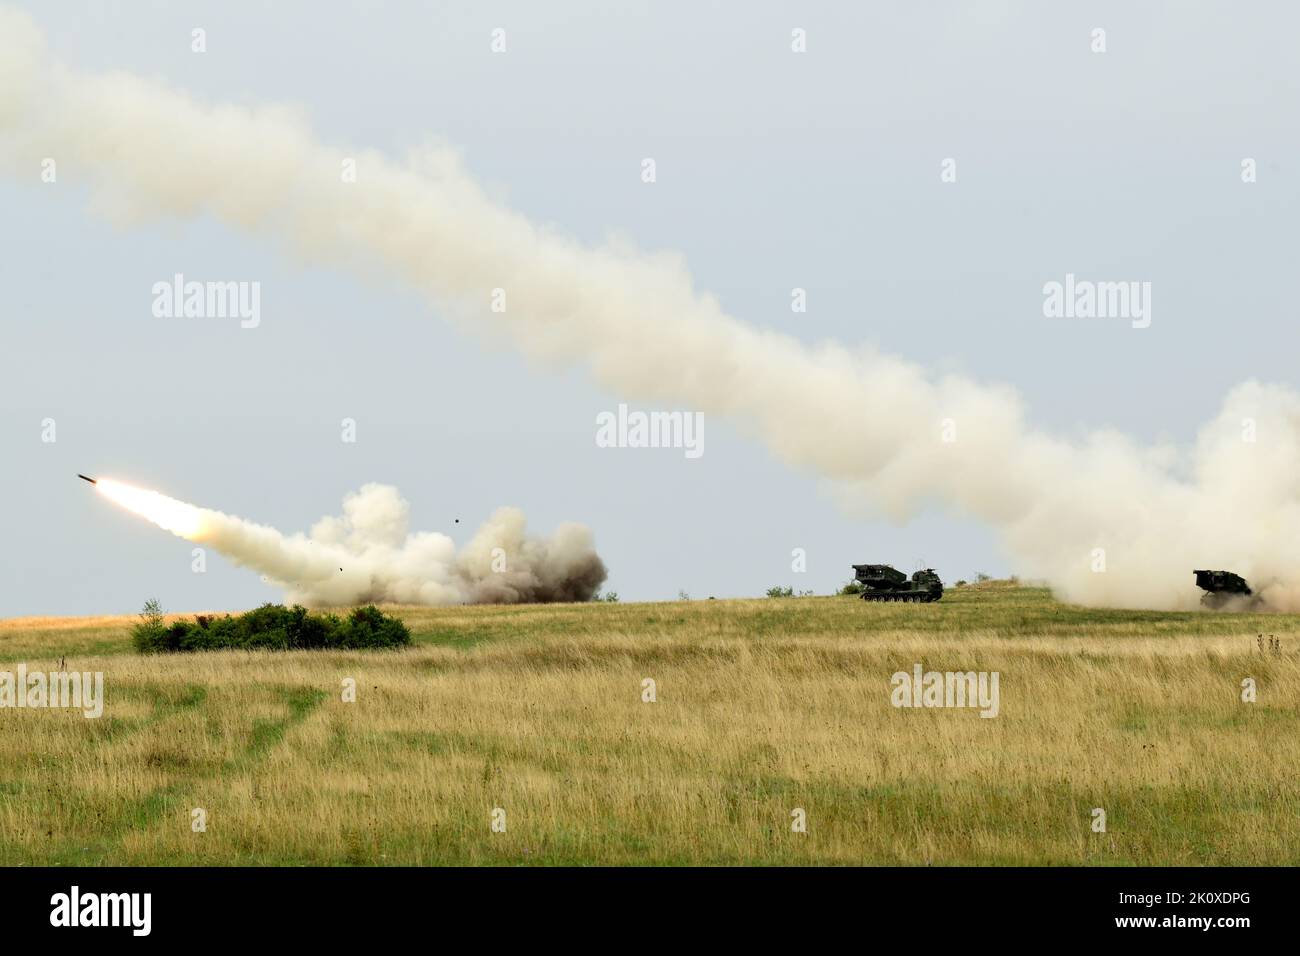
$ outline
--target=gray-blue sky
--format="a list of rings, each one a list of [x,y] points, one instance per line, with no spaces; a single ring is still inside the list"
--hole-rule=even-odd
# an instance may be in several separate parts
[[[808,340],[872,341],[896,355],[1019,388],[1037,425],[1067,434],[1109,424],[1144,439],[1188,439],[1232,384],[1253,377],[1291,383],[1290,227],[1295,208],[1297,74],[1289,47],[1298,14],[1279,4],[902,5],[648,4],[638,6],[501,4],[71,4],[29,6],[58,57],[83,69],[120,69],[163,78],[205,100],[296,103],[324,141],[396,153],[432,138],[461,148],[468,169],[528,216],[586,241],[621,232],[646,249],[676,249],[732,315]],[[570,518],[590,525],[624,598],[755,594],[777,582],[824,591],[845,578],[852,560],[934,564],[948,580],[1006,566],[987,530],[939,508],[902,527],[840,514],[811,477],[791,471],[720,420],[708,420],[704,458],[689,462],[678,452],[595,448],[594,417],[620,400],[593,387],[581,371],[536,369],[512,352],[464,336],[403,287],[300,266],[271,245],[205,221],[121,231],[89,212],[74,170],[61,169],[59,183],[0,181],[0,281],[5,289],[0,366],[4,564],[0,614],[130,611],[151,595],[173,608],[236,607],[275,597],[255,576],[212,557],[206,575],[190,573],[190,546],[86,494],[74,472],[104,472],[288,530],[304,528],[366,480],[394,483],[412,503],[414,526],[464,537],[497,504],[520,504],[538,531]],[[1066,274],[1153,282],[1153,326],[1045,320],[1040,287]],[[261,281],[263,325],[154,319],[150,287],[173,274]],[[808,30],[808,53],[790,54],[790,28]],[[507,29],[509,53],[489,53],[491,28]],[[339,442],[340,418],[358,420],[358,443]],[[939,183],[942,158],[957,158],[958,183]],[[1240,160],[1258,159],[1259,182],[1241,184]],[[808,289],[808,313],[790,312],[793,286]],[[808,550],[808,573],[790,572],[791,548]],[[642,184],[639,162],[654,156],[659,181]],[[1107,53],[1088,50],[1093,27],[1106,28]],[[193,27],[207,30],[208,52],[189,51]],[[43,418],[57,420],[58,442],[41,442]]]

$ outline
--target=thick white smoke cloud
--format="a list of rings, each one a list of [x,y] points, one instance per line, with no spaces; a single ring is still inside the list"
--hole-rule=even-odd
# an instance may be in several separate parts
[[[8,159],[30,177],[44,155],[96,182],[102,208],[124,220],[210,215],[230,225],[279,236],[299,253],[344,268],[385,269],[420,289],[443,310],[477,329],[487,328],[537,359],[585,363],[600,384],[629,399],[668,403],[726,417],[751,431],[785,461],[837,483],[858,503],[880,503],[897,519],[932,501],[978,517],[998,528],[1020,574],[1046,579],[1064,599],[1099,605],[1172,608],[1196,606],[1192,568],[1230,568],[1246,576],[1275,607],[1300,611],[1300,400],[1291,390],[1251,382],[1234,388],[1192,449],[1144,448],[1110,432],[1072,443],[1030,429],[1014,391],[954,377],[938,377],[895,357],[829,343],[815,348],[738,322],[694,286],[682,262],[672,255],[649,255],[613,245],[587,249],[491,201],[447,150],[428,150],[399,165],[375,153],[348,153],[319,143],[293,111],[203,105],[158,83],[120,74],[82,75],[49,61],[38,32],[20,15],[0,11],[0,129]],[[359,182],[340,184],[341,162],[356,157]],[[492,288],[507,289],[507,312],[488,310]],[[956,442],[940,441],[942,420],[955,422]],[[1255,442],[1242,440],[1247,418],[1255,423]],[[1097,573],[1095,549],[1105,549],[1105,573]]]
[[[342,516],[321,518],[306,535],[283,535],[277,530],[210,511],[204,532],[195,539],[211,545],[235,563],[252,568],[286,589],[286,599],[312,606],[386,602],[406,604],[505,603],[589,600],[607,577],[587,528],[566,523],[547,539],[527,536],[523,512],[514,508],[499,508],[458,554],[450,537],[434,532],[410,533],[408,504],[391,485],[368,484],[344,499]]]
[[[102,495],[178,536],[212,547],[236,564],[259,572],[271,583],[285,588],[287,600],[311,606],[338,606],[377,602],[436,605],[462,603],[524,603],[589,600],[603,583],[607,571],[594,549],[590,532],[580,525],[564,524],[548,539],[527,536],[523,512],[513,508],[498,509],[458,554],[451,538],[441,533],[411,533],[408,504],[391,485],[369,484],[344,498],[342,515],[321,518],[307,534],[286,535],[275,529],[110,479],[101,479],[96,487]]]

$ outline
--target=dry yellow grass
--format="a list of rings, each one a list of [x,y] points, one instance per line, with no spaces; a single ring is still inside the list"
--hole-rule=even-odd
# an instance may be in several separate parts
[[[128,647],[129,619],[0,621],[0,659],[44,668],[66,653],[69,668],[104,671],[108,705],[99,721],[58,710],[0,710],[0,862],[117,864],[756,863],[1294,864],[1300,861],[1300,804],[1293,777],[1300,760],[1300,623],[1294,617],[1094,611],[1057,605],[1041,590],[1005,587],[955,590],[936,606],[870,605],[844,598],[505,608],[400,609],[418,644],[403,652],[218,653],[139,658]],[[920,661],[927,669],[1000,671],[1001,714],[984,720],[973,710],[910,710],[891,707],[889,676]],[[1259,701],[1242,704],[1239,682],[1248,675],[1258,681]],[[1258,650],[1259,632],[1280,637],[1282,653]],[[1090,831],[1093,807],[1107,810],[1107,833]],[[341,681],[357,680],[357,702],[341,701]],[[191,831],[192,809],[206,810],[207,832]],[[790,830],[795,808],[807,813],[807,833]],[[657,702],[641,701],[645,678],[656,681]],[[505,833],[490,828],[494,807],[505,811]]]

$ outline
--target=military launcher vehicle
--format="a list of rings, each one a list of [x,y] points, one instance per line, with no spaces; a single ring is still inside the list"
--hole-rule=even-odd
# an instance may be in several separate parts
[[[932,568],[916,571],[909,580],[906,574],[888,565],[863,564],[853,565],[856,580],[863,586],[862,599],[868,601],[932,602],[941,599],[944,585]]]
[[[1202,598],[1201,602],[1203,606],[1214,609],[1222,608],[1234,598],[1252,598],[1253,592],[1244,578],[1232,572],[1227,571],[1195,570],[1194,573],[1197,586],[1207,592]]]

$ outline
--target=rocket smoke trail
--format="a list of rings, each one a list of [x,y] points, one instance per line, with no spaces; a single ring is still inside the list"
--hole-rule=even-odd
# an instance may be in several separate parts
[[[594,550],[587,528],[564,524],[548,540],[525,536],[523,512],[510,508],[499,508],[458,555],[450,538],[440,533],[409,533],[409,506],[390,485],[369,484],[344,499],[342,516],[321,518],[307,535],[285,535],[275,529],[103,477],[95,485],[98,493],[178,536],[214,548],[236,564],[261,572],[270,582],[285,587],[287,600],[311,606],[336,606],[375,602],[426,604],[585,601],[592,597],[605,579],[606,569]]]
[[[208,215],[233,227],[277,237],[299,254],[342,269],[355,268],[362,249],[367,278],[376,264],[421,291],[444,313],[470,327],[487,327],[530,357],[585,366],[599,384],[630,400],[671,403],[732,420],[791,465],[832,482],[845,496],[901,520],[926,503],[940,502],[996,527],[1020,574],[1047,580],[1062,599],[1098,605],[1175,608],[1196,605],[1191,569],[1229,567],[1245,575],[1272,607],[1300,611],[1300,397],[1286,388],[1249,382],[1232,390],[1191,449],[1144,447],[1109,431],[1071,442],[1029,428],[1015,391],[951,376],[938,377],[897,357],[831,343],[814,347],[745,325],[696,288],[680,260],[614,246],[586,247],[528,221],[487,196],[447,150],[428,150],[400,164],[372,152],[346,152],[320,143],[293,110],[201,104],[159,82],[117,73],[87,76],[51,60],[38,30],[21,14],[0,10],[0,156],[27,177],[49,155],[95,182],[97,205],[128,221]],[[342,160],[355,156],[360,172],[357,183],[340,185]],[[508,289],[508,312],[490,311],[491,289]],[[957,441],[940,441],[942,420],[956,422]],[[1254,421],[1256,442],[1241,440],[1245,419]],[[1097,573],[1097,549],[1104,549],[1106,573]]]

